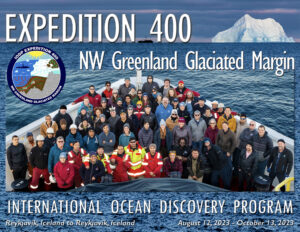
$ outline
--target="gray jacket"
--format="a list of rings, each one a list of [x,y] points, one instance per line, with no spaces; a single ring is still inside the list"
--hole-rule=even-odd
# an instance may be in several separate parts
[[[195,119],[190,120],[190,122],[188,124],[190,128],[192,136],[192,140],[193,142],[197,142],[203,139],[204,137],[205,132],[207,128],[207,127],[206,123],[204,119],[200,118],[200,121],[198,122],[197,123]]]
[[[180,126],[175,126],[172,132],[173,136],[173,144],[174,146],[178,146],[179,144],[179,139],[181,138],[185,138],[187,142],[187,145],[190,146],[192,145],[192,135],[189,126],[186,126],[186,125],[182,128],[178,127]]]

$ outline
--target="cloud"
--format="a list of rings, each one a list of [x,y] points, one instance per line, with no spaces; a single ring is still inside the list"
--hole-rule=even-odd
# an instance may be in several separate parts
[[[300,10],[298,9],[290,9],[280,8],[276,8],[274,9],[270,9],[254,10],[250,10],[246,11],[249,13],[266,14],[296,14],[300,13]]]

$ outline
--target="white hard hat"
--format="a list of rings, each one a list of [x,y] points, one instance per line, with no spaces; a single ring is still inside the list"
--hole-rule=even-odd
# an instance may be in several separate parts
[[[36,141],[44,141],[44,136],[39,134],[36,138]]]
[[[56,179],[55,179],[54,175],[50,175],[49,179],[51,183],[56,183]]]
[[[50,134],[54,134],[54,130],[51,126],[49,129],[48,127],[46,132]]]
[[[70,127],[70,129],[77,129],[77,126],[74,124],[73,123]]]

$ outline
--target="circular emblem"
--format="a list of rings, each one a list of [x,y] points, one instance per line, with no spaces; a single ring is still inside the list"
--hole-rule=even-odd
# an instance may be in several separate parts
[[[66,76],[64,64],[59,56],[55,52],[48,48],[41,46],[31,46],[22,49],[15,54],[11,60],[8,67],[7,74],[8,85],[13,93],[21,100],[27,103],[34,104],[42,104],[52,100],[58,95],[63,88]]]

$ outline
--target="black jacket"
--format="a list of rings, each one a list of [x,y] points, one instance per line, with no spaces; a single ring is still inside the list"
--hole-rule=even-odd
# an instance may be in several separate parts
[[[130,127],[130,131],[134,133],[135,132],[134,130],[135,128],[130,118],[129,120],[128,117],[124,123],[121,119],[121,118],[117,121],[115,131],[116,139],[118,140],[120,136],[123,132],[123,126],[127,123],[128,123]]]
[[[273,147],[273,143],[270,137],[269,137],[267,132],[266,131],[263,137],[260,137],[258,133],[252,137],[253,147],[253,149],[257,152],[263,153],[263,157],[261,156],[258,157],[259,161],[265,160],[267,156],[269,156],[271,151]]]
[[[186,125],[188,125],[188,123],[191,119],[190,115],[187,110],[186,108],[184,111],[181,111],[179,108],[178,110],[178,115],[179,117],[183,117],[185,120]]]
[[[142,128],[144,124],[145,121],[149,122],[150,127],[154,132],[157,128],[157,122],[156,117],[154,113],[150,112],[150,114],[146,114],[146,113],[141,116],[140,123],[140,128]]]
[[[142,92],[145,93],[145,91],[148,95],[148,96],[152,94],[152,90],[154,86],[157,90],[158,92],[159,86],[157,83],[158,82],[152,81],[150,84],[148,81],[144,83],[142,87]]]
[[[210,172],[210,168],[212,170],[220,170],[227,164],[225,155],[218,146],[211,144],[211,146],[210,150],[207,150],[206,146],[203,145],[202,150],[203,157],[204,161],[205,172],[208,173]]]
[[[45,148],[47,153],[49,153],[51,148],[52,147],[54,146],[56,142],[56,138],[54,137],[51,138],[51,139],[47,137],[46,137],[44,141],[44,148]]]
[[[193,159],[191,155],[190,155],[187,160],[187,169],[189,173],[190,176],[196,176],[198,178],[202,177],[204,173],[204,163],[202,158],[200,154],[197,160],[197,166],[196,173],[193,172],[192,167],[192,161]]]
[[[28,160],[25,148],[23,144],[21,143],[20,143],[16,146],[15,146],[12,144],[8,147],[7,152],[7,158],[10,169],[14,170],[23,168],[27,166]]]
[[[72,118],[71,117],[68,113],[64,114],[64,115],[59,112],[54,116],[53,120],[57,123],[57,124],[60,129],[60,123],[59,123],[61,119],[65,119],[67,123],[67,128],[68,130],[70,126],[73,122]]]
[[[97,180],[103,176],[105,175],[105,168],[102,162],[98,160],[97,160],[95,164],[89,163],[89,169],[87,169],[83,163],[82,166],[81,165],[79,172],[82,179],[85,185],[92,183],[97,183]],[[92,177],[94,177],[97,179],[93,181],[92,181]]]
[[[61,128],[57,130],[59,131],[56,132],[56,138],[60,136],[62,136],[64,139],[65,141],[68,134],[69,134],[69,130],[68,129],[64,130],[62,130]]]
[[[253,140],[253,136],[257,134],[258,133],[256,129],[251,131],[250,128],[245,128],[241,133],[239,137],[240,140],[239,149],[242,150],[246,147],[247,143],[251,142]]]
[[[48,153],[44,146],[41,148],[37,146],[33,147],[32,149],[29,157],[31,166],[34,168],[36,167],[40,169],[47,169],[48,167]]]
[[[293,157],[292,153],[289,149],[285,148],[281,154],[279,160],[278,159],[278,147],[275,147],[271,150],[269,159],[267,165],[267,166],[269,169],[272,164],[270,175],[275,177],[277,173],[278,174],[289,175],[292,169],[293,165]],[[275,168],[276,166],[276,170]]]
[[[199,110],[202,116],[203,115],[204,115],[205,112],[207,108],[209,108],[206,104],[202,107],[199,107],[201,106],[197,103],[196,102],[193,106],[193,112],[196,112],[194,111]]]
[[[254,150],[246,160],[246,149],[243,149],[240,154],[239,160],[238,163],[238,169],[241,169],[243,173],[244,172],[248,174],[251,173],[252,177],[254,175],[257,168],[257,163],[258,159],[257,158],[257,154]]]

